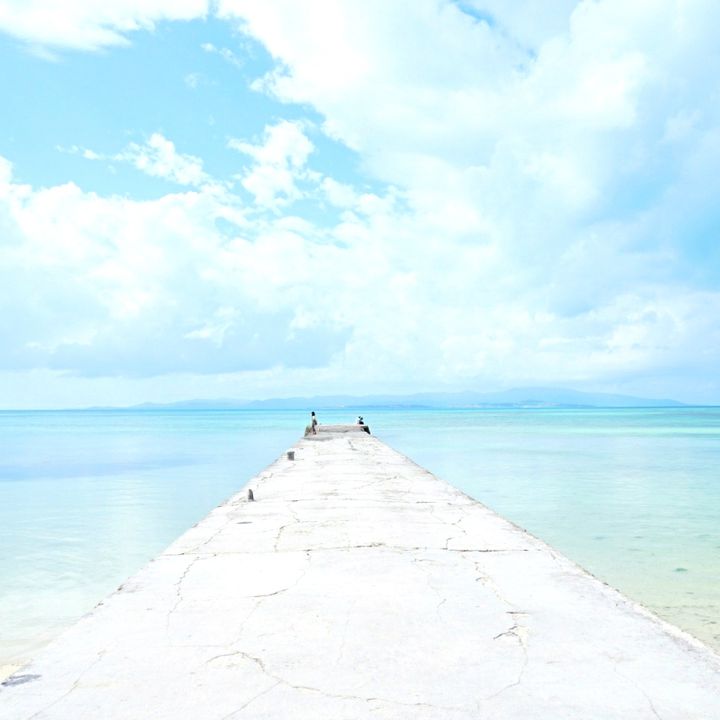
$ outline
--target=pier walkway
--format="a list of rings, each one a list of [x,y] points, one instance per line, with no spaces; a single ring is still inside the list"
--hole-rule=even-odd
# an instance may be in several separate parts
[[[720,716],[720,658],[709,649],[612,590],[545,545],[354,426],[336,426],[297,442],[294,461],[283,455],[238,494],[210,514],[0,687],[0,717],[4,720],[190,720],[406,718],[416,720],[717,720]],[[247,487],[253,489],[255,502],[247,501]]]

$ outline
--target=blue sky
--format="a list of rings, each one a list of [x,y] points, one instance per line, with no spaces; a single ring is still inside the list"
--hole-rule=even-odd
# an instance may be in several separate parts
[[[720,57],[713,34],[720,12],[709,0],[588,1],[492,0],[322,1],[166,0],[54,3],[47,0],[0,0],[0,310],[0,407],[59,407],[216,397],[255,398],[310,394],[485,390],[541,384],[720,403],[720,172]]]

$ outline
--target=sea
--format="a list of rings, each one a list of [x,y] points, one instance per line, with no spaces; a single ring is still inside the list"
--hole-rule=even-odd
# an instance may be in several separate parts
[[[607,583],[720,651],[720,407],[713,407],[599,409],[518,408],[457,410],[365,409],[361,411],[375,436],[557,549]],[[310,413],[292,410],[101,410],[93,411],[0,411],[0,668],[19,666],[216,506],[235,492],[301,437]],[[354,423],[357,409],[318,412],[320,423]]]

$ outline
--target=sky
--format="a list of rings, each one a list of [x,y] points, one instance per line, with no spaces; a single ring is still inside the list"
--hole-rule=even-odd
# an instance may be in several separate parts
[[[0,0],[0,408],[119,405],[201,398],[244,398],[502,389],[542,385],[720,404],[720,231],[720,5],[714,0],[388,0],[104,0]]]

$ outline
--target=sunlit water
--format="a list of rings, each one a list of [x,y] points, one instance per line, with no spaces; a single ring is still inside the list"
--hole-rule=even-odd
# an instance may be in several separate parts
[[[364,411],[374,433],[397,449],[555,547],[604,580],[720,650],[720,407],[638,410]],[[307,414],[293,411],[155,411],[151,412],[0,412],[0,665],[22,661],[96,603],[300,437]],[[321,413],[320,422],[353,422],[353,412]]]

